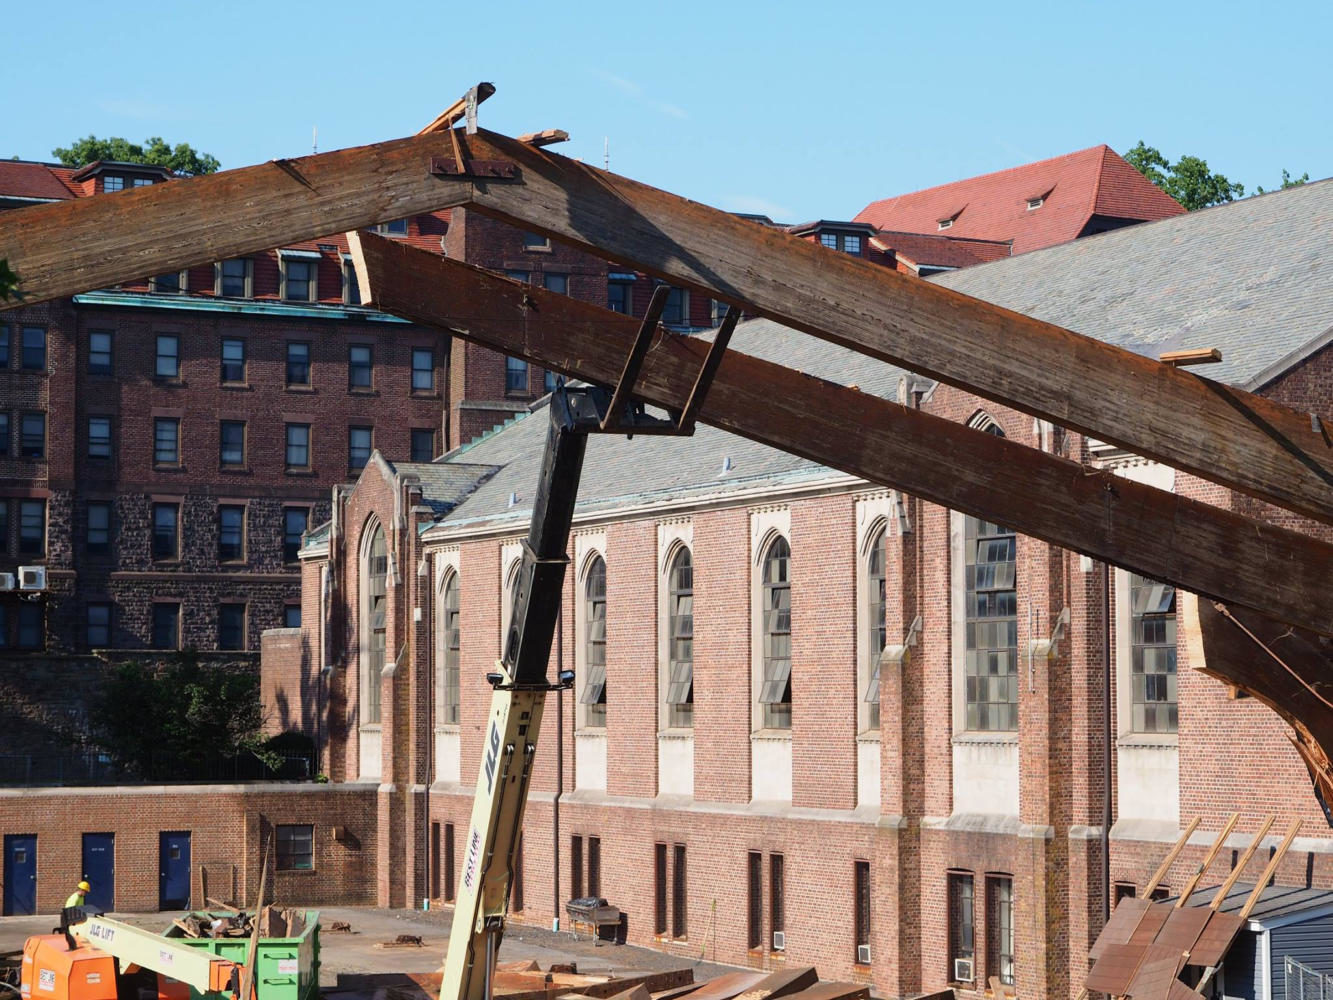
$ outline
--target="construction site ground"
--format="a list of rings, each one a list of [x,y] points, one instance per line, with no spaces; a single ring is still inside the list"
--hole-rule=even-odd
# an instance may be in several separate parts
[[[335,907],[321,909],[321,986],[335,986],[339,973],[436,972],[443,964],[452,914],[451,910],[418,911],[369,908]],[[553,963],[576,963],[579,973],[616,976],[691,968],[696,981],[705,981],[733,969],[703,960],[707,944],[678,945],[666,952],[603,941],[596,944],[582,928],[577,939],[566,930],[555,933],[548,927],[511,922],[500,950],[500,961],[535,960],[544,969]],[[48,933],[59,923],[57,914],[0,918],[0,954],[18,951],[29,936]],[[115,914],[116,918],[146,929],[162,932],[180,913],[164,912],[140,914]],[[378,943],[395,941],[399,935],[420,936],[423,947],[375,948]],[[338,920],[351,926],[351,933],[328,930]]]

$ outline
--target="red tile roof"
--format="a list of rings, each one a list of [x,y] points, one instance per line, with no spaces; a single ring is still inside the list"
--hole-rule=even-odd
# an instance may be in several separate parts
[[[924,234],[940,233],[940,220],[953,219],[947,235],[998,241],[1012,241],[1014,254],[1075,240],[1094,215],[1137,220],[1153,220],[1184,213],[1184,209],[1105,144],[1058,157],[874,202],[856,216],[856,221],[871,223],[881,229]],[[1040,208],[1028,209],[1029,199],[1044,198]]]
[[[0,160],[0,197],[51,199],[67,200],[78,196],[78,190],[69,180],[74,172],[69,168],[34,162]]]
[[[872,245],[891,251],[900,258],[919,266],[960,268],[1009,256],[1012,250],[1008,242],[960,238],[943,235],[934,235],[884,231],[872,236]]]

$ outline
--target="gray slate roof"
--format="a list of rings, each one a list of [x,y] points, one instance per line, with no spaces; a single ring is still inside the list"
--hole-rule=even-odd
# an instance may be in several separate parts
[[[396,474],[416,476],[422,485],[422,503],[432,508],[438,516],[453,509],[484,482],[499,470],[498,466],[473,462],[459,461],[423,463],[419,462],[391,462],[386,459],[386,463]]]
[[[1319,909],[1333,905],[1333,890],[1275,885],[1269,885],[1263,891],[1249,919],[1262,925],[1303,911]],[[1247,901],[1254,888],[1253,883],[1238,882],[1231,888],[1219,909],[1225,913],[1238,913]],[[1187,905],[1191,907],[1210,906],[1219,886],[1198,889],[1193,893]]]
[[[1224,362],[1196,369],[1207,378],[1253,388],[1279,373],[1268,369],[1294,354],[1293,363],[1333,329],[1333,180],[1323,181],[1128,228],[933,277],[937,283],[1151,357],[1173,350],[1218,347]]]
[[[1220,347],[1225,362],[1201,370],[1210,378],[1248,385],[1286,358],[1288,364],[1308,353],[1333,326],[1333,181],[1325,181],[1117,231],[937,276],[939,283],[1153,357],[1169,349]],[[593,436],[589,446],[577,508],[584,514],[670,501],[721,497],[751,489],[821,481],[838,473],[808,461],[700,424],[692,438]],[[499,469],[442,518],[446,525],[482,526],[498,522],[526,523],[547,426],[545,408],[520,418],[440,462],[424,465],[398,462],[398,469],[438,469],[460,464]],[[764,319],[740,324],[733,339],[734,349],[890,398],[903,371]],[[734,470],[720,474],[725,457],[731,457]]]
[[[701,424],[691,438],[593,435],[589,442],[580,489],[578,511],[584,514],[642,504],[722,496],[766,486],[793,485],[827,479],[840,474],[809,461]],[[438,466],[456,461],[504,467],[443,519],[446,524],[478,524],[496,521],[525,522],[530,517],[532,497],[550,415],[543,406],[458,452]],[[739,325],[733,338],[732,348],[845,384],[856,384],[863,392],[895,396],[902,370],[760,318]],[[722,475],[723,459],[730,458],[734,468]],[[517,493],[517,504],[509,506],[510,493]]]

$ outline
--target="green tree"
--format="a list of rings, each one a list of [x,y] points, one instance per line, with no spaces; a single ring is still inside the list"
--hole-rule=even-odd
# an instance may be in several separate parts
[[[1308,172],[1304,173],[1298,178],[1292,178],[1287,170],[1283,167],[1282,174],[1282,178],[1280,186],[1277,190],[1285,190],[1293,187],[1302,186],[1310,180]],[[1269,192],[1261,186],[1257,186],[1255,193],[1257,195],[1261,195]]]
[[[1153,183],[1167,193],[1189,211],[1231,201],[1244,195],[1244,188],[1242,184],[1229,181],[1223,174],[1211,172],[1205,159],[1184,154],[1174,165],[1156,148],[1147,146],[1141,139],[1136,146],[1125,154],[1125,159],[1138,169]]]
[[[12,298],[21,298],[18,288],[20,281],[19,277],[11,268],[6,258],[0,258],[0,301],[6,301]]]
[[[220,162],[210,154],[198,152],[185,142],[172,147],[160,137],[150,137],[141,145],[119,137],[100,139],[91,134],[67,147],[56,148],[51,152],[66,167],[79,167],[101,160],[144,164],[165,167],[176,173],[191,176],[216,172],[220,167]]]
[[[184,780],[209,778],[211,767],[223,759],[250,752],[272,765],[264,751],[261,730],[264,721],[257,672],[246,665],[201,665],[196,654],[188,650],[171,659],[155,663],[132,661],[117,665],[96,702],[94,733],[100,745],[123,767],[151,780]]]

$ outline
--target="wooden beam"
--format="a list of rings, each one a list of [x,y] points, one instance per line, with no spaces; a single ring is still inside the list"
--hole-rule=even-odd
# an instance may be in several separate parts
[[[1247,848],[1237,861],[1232,870],[1216,892],[1209,908],[1216,911],[1224,904],[1229,893],[1239,879],[1252,856],[1276,820],[1275,815],[1270,814],[1264,821]]]
[[[856,349],[1322,521],[1333,523],[1333,442],[1323,432],[1323,422],[1264,399],[1019,314],[626,179],[540,148],[483,130],[471,137],[452,131],[286,160],[104,196],[0,212],[0,253],[20,275],[28,304],[454,205],[470,204],[477,210],[639,268],[828,340]],[[430,175],[430,158],[452,159],[460,142],[470,160],[514,162],[517,182]]]
[[[1006,525],[1026,534],[1203,594],[1229,594],[1231,600],[1281,619],[1333,634],[1333,609],[1327,600],[1333,547],[1307,536],[1121,478],[864,393],[729,350],[723,355],[697,420],[872,481],[902,489],[929,501]],[[369,234],[348,234],[362,293],[380,309],[570,375],[613,386],[640,327],[639,320]],[[635,387],[638,398],[677,410],[685,405],[709,347],[704,340],[660,333],[648,349]]]
[[[472,178],[431,176],[431,157],[453,157],[449,134],[434,134],[269,163],[96,197],[41,205],[0,213],[0,254],[22,278],[23,303],[0,303],[0,311],[268,249],[337,232],[465,203],[471,195]]]
[[[1162,363],[1178,367],[1183,367],[1204,364],[1220,363],[1223,359],[1222,352],[1217,348],[1203,348],[1205,349],[1170,351],[1162,353],[1158,358]]]
[[[469,95],[464,95],[439,114],[426,126],[417,132],[418,136],[442,131],[451,127],[455,121],[466,112]],[[476,101],[478,105],[486,100],[495,93],[495,86],[488,82],[482,82],[475,87]]]
[[[1178,896],[1173,908],[1180,909],[1186,905],[1197,885],[1222,849],[1227,838],[1236,825],[1239,819],[1239,813],[1233,812],[1224,826],[1219,832],[1212,845],[1194,874],[1190,878]]]
[[[1190,837],[1200,824],[1201,818],[1196,816],[1191,821],[1161,863],[1144,888],[1143,897],[1150,900],[1152,894],[1160,883],[1166,876],[1171,866],[1187,845]]]
[[[1283,840],[1278,846],[1268,863],[1239,914],[1242,922],[1248,919],[1251,913],[1261,897],[1268,883],[1273,877],[1280,863],[1287,853],[1299,830],[1301,823],[1300,819],[1293,819]]]
[[[514,161],[523,175],[520,186],[479,185],[471,205],[476,210],[581,247],[828,340],[871,355],[1323,521],[1333,523],[1333,442],[1312,428],[1310,418],[1271,401],[1035,319],[821,246],[485,130],[462,140],[472,158]]]

